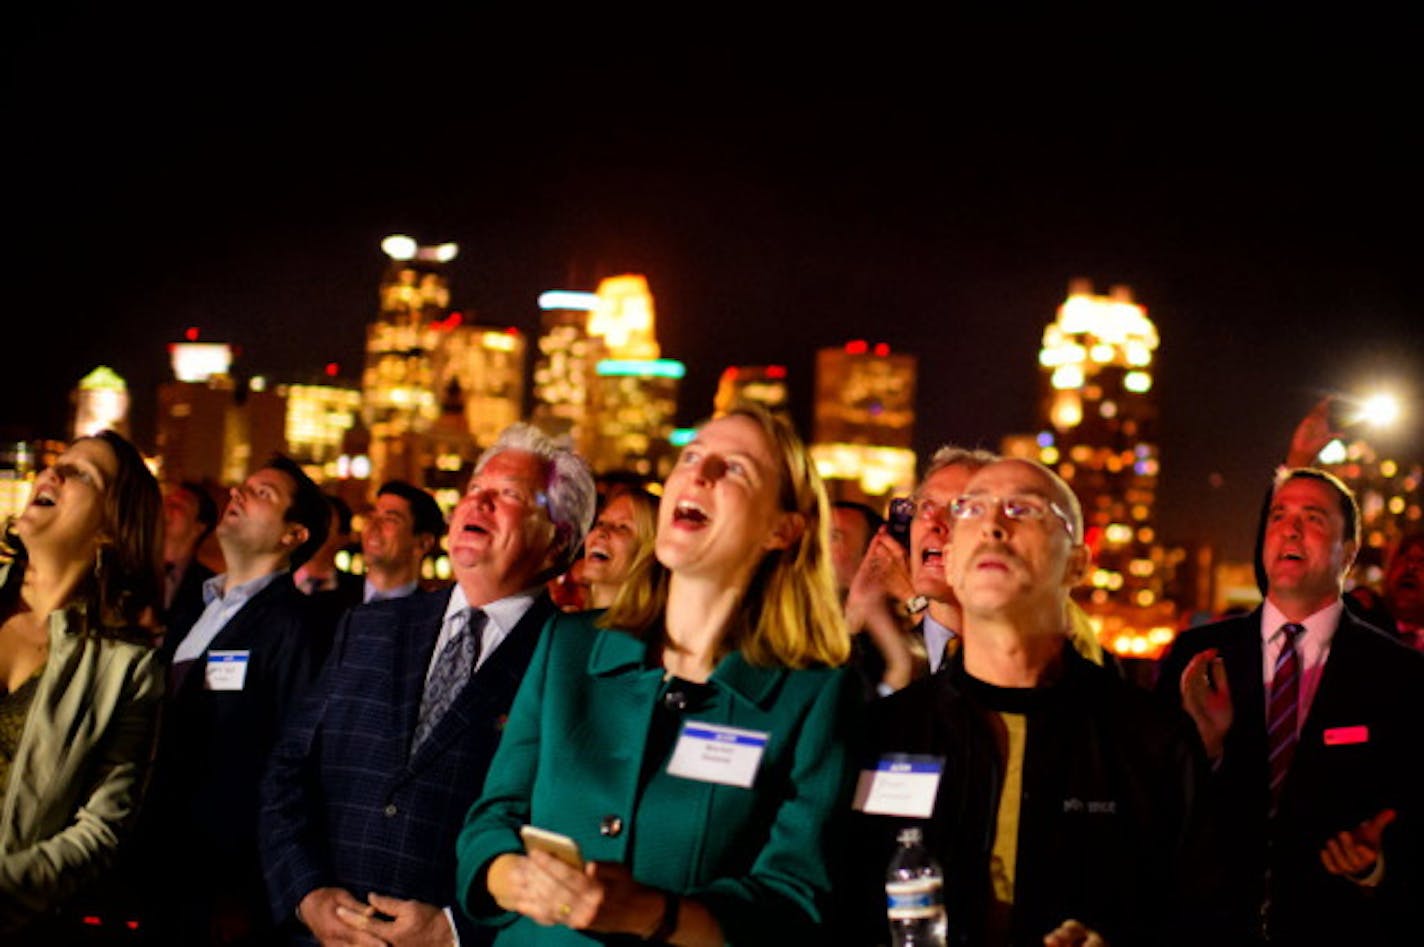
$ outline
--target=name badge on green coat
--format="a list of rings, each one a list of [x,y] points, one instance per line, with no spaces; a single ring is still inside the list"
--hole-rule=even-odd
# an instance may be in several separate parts
[[[768,733],[688,720],[683,726],[667,770],[668,774],[684,778],[746,788],[753,787],[758,766],[768,740]]]

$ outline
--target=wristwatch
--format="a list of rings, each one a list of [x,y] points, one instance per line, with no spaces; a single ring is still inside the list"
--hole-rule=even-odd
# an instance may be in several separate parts
[[[929,606],[929,601],[928,597],[922,594],[917,594],[903,601],[903,607],[908,615],[915,615],[925,610]]]

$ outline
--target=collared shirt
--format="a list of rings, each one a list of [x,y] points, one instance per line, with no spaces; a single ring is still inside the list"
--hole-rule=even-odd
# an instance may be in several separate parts
[[[479,654],[474,670],[478,669],[515,627],[532,605],[539,592],[539,588],[532,588],[480,606],[487,617],[482,633]],[[470,605],[459,583],[453,587],[449,603],[442,619],[442,624],[427,672],[426,679],[427,684],[438,660],[450,638],[455,634],[459,614]]]
[[[944,654],[946,643],[952,638],[958,638],[958,633],[939,623],[926,611],[923,618],[923,634],[930,673],[937,673]]]
[[[385,592],[375,587],[369,578],[365,579],[362,603],[368,603],[403,598],[412,594],[417,590],[418,582],[413,580]]]
[[[1306,719],[1328,657],[1333,638],[1344,607],[1343,602],[1338,599],[1299,622],[1306,629],[1295,639],[1300,668],[1300,678],[1297,706],[1297,732]],[[1286,640],[1280,628],[1291,621],[1268,599],[1263,605],[1261,630],[1262,640],[1263,680],[1268,698],[1275,670],[1275,665]],[[1266,700],[1268,713],[1270,699]]]
[[[198,659],[205,652],[212,641],[242,607],[277,578],[289,575],[289,570],[282,569],[257,578],[224,592],[225,573],[212,576],[203,584],[203,597],[207,607],[176,648],[172,659],[174,663]]]

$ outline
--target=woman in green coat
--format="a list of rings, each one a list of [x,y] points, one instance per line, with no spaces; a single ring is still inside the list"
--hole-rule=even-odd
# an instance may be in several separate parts
[[[465,911],[500,928],[497,944],[585,944],[618,934],[681,945],[819,942],[834,863],[834,824],[848,797],[852,758],[848,738],[859,708],[854,682],[839,668],[850,650],[829,566],[825,493],[804,446],[787,425],[757,408],[743,408],[703,425],[667,480],[659,509],[654,559],[601,618],[562,615],[547,629],[518,695],[485,786],[458,840],[458,886]],[[581,852],[579,868],[521,844],[519,830],[525,823],[571,837]]]

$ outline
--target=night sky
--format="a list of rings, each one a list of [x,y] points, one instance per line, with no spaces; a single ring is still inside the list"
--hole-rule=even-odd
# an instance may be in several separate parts
[[[567,21],[551,7],[516,15],[445,4],[289,8],[278,4],[139,6],[85,3],[12,14],[0,35],[6,139],[7,375],[0,427],[7,436],[64,432],[67,390],[96,363],[111,364],[135,388],[137,436],[151,436],[153,387],[167,376],[165,345],[190,325],[243,347],[240,369],[286,381],[336,359],[354,379],[382,268],[379,239],[392,232],[461,245],[451,284],[456,303],[478,321],[538,330],[537,293],[550,288],[592,289],[601,276],[641,271],[652,284],[664,354],[687,362],[682,422],[706,413],[719,372],[727,363],[787,363],[800,419],[808,425],[814,349],[864,337],[920,356],[918,448],[948,441],[995,446],[1002,434],[1033,429],[1038,341],[1073,276],[1131,285],[1163,336],[1157,368],[1163,462],[1160,520],[1167,540],[1215,539],[1243,555],[1264,479],[1282,456],[1294,422],[1324,392],[1394,386],[1413,412],[1383,448],[1418,456],[1423,369],[1419,77],[1411,30],[1386,22],[1296,20],[1297,13],[1210,16],[1202,6],[1154,6],[1159,26],[1124,21],[925,17],[861,6],[850,19],[813,7],[800,17],[714,5],[673,7],[636,19]]]

